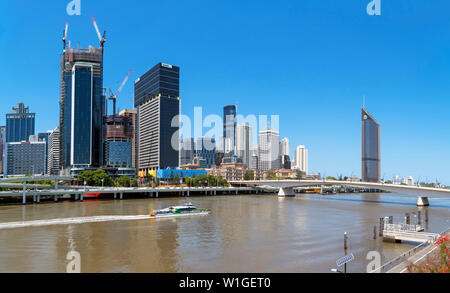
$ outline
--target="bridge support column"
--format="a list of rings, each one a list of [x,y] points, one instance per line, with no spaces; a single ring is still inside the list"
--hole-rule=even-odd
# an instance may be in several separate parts
[[[56,194],[54,197],[54,201],[57,202],[58,200],[58,198]]]
[[[117,197],[117,195],[118,194],[114,193],[114,199],[118,198]]]
[[[189,198],[190,194],[190,190],[187,191],[187,195]]]
[[[37,195],[37,203],[40,203],[40,195]]]
[[[284,188],[280,188],[278,196],[281,197],[295,197],[295,195],[294,188],[290,187],[286,187]]]
[[[156,198],[159,198],[159,192],[156,192]]]
[[[22,204],[26,204],[26,185],[24,182],[23,187],[22,202]]]
[[[320,194],[323,195],[323,185],[321,185],[321,187]]]
[[[85,199],[83,198],[84,194],[80,194],[80,201],[83,201]]]
[[[431,205],[429,203],[428,197],[419,197],[417,202],[417,206],[427,206]]]
[[[121,192],[120,195],[120,200],[123,200],[123,192]]]

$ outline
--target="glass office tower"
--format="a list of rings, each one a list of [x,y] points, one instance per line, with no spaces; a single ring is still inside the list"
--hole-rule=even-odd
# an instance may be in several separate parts
[[[134,105],[137,109],[137,121],[138,129],[137,133],[138,149],[138,158],[139,172],[141,176],[145,176],[150,171],[159,169],[174,168],[179,167],[179,151],[180,145],[178,133],[180,125],[179,117],[180,113],[179,82],[180,68],[176,66],[163,63],[159,63],[135,81]]]
[[[79,49],[71,48],[65,49],[61,59],[61,73],[62,79],[61,90],[62,94],[60,104],[61,108],[60,117],[60,154],[61,158],[60,163],[60,169],[64,170],[65,174],[69,172],[70,168],[85,167],[101,167],[103,162],[103,117],[105,114],[105,97],[103,93],[103,48],[98,48],[90,47],[87,49]]]
[[[362,182],[380,182],[381,177],[380,158],[380,126],[376,120],[362,107]]]
[[[224,140],[223,151],[226,153],[234,153],[235,149],[235,144],[236,122],[236,114],[237,112],[236,105],[228,105],[224,107],[224,112],[223,117],[224,129],[223,134]]]
[[[15,142],[28,141],[30,135],[35,135],[35,113],[29,113],[29,107],[25,107],[23,102],[17,103],[17,108],[12,107],[12,113],[6,114],[6,142]]]

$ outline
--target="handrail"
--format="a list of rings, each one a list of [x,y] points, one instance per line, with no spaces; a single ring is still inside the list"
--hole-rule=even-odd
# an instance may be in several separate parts
[[[437,239],[436,238],[438,237],[432,237],[434,238],[429,240],[425,242],[424,242],[410,250],[391,260],[384,264],[378,268],[367,273],[383,272],[388,266],[393,269],[394,265],[393,267],[394,262],[398,262],[400,260],[405,261],[411,257],[411,253],[414,252],[414,254],[416,253],[417,249],[423,246],[425,246],[423,248],[427,247],[433,243],[434,244]],[[442,236],[445,234],[450,231],[450,228],[447,228],[447,229],[439,234],[437,235]],[[409,256],[406,259],[405,256]],[[401,263],[397,263],[396,265],[400,264]]]

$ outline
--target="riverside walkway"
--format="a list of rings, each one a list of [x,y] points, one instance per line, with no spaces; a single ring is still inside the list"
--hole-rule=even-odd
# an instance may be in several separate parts
[[[0,192],[0,198],[22,198],[22,204],[26,204],[28,198],[33,197],[33,203],[40,203],[42,196],[52,197],[56,201],[64,196],[71,196],[73,199],[83,201],[86,196],[95,195],[95,196],[104,195],[112,195],[114,199],[118,198],[121,200],[128,196],[139,195],[152,198],[153,197],[157,198],[161,195],[166,194],[177,194],[181,196],[199,195],[212,196],[219,194],[250,194],[254,193],[258,194],[260,190],[258,188],[248,187],[171,187],[119,188],[113,188],[109,187],[101,188],[90,188],[64,189],[32,190],[26,189],[25,184],[22,191],[12,191]]]

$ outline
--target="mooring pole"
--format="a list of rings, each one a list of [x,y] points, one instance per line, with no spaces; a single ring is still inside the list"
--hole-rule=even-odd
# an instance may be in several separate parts
[[[348,246],[347,245],[348,235],[347,237],[347,232],[345,232],[344,235],[344,248],[346,251]]]

